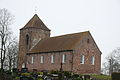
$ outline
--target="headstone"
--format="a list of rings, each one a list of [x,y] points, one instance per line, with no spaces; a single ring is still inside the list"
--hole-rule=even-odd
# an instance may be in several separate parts
[[[28,72],[28,68],[22,68],[21,70],[21,74],[22,73]]]
[[[25,76],[21,76],[20,79],[21,80],[29,80],[29,78]]]
[[[85,80],[89,79],[90,80],[90,76],[91,75],[84,75],[84,80]]]

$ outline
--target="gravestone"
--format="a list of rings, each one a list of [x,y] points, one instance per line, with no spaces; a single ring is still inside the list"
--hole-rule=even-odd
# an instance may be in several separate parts
[[[22,68],[21,70],[21,74],[22,73],[28,72],[28,68]]]
[[[90,75],[84,75],[84,80],[88,80],[89,79],[90,80]]]
[[[29,78],[25,76],[21,76],[20,79],[21,80],[29,80]]]

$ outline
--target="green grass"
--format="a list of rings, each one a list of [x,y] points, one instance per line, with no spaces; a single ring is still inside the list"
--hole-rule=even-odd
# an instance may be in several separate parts
[[[104,75],[91,75],[91,77],[103,80],[112,80],[111,77],[112,76]]]

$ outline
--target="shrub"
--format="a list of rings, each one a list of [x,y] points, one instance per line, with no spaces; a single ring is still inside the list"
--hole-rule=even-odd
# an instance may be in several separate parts
[[[30,73],[21,73],[22,76],[30,76]]]
[[[29,76],[31,77],[28,77],[28,80],[34,80],[33,77]]]
[[[13,68],[12,71],[14,73],[18,73],[19,69],[15,68]]]
[[[77,74],[73,74],[72,77],[74,78],[78,78],[80,76]]]
[[[21,78],[19,77],[15,77],[15,80],[19,80]]]
[[[13,73],[9,70],[5,71],[5,73],[11,75]]]
[[[59,71],[55,71],[54,70],[50,71],[50,74],[59,74]]]
[[[38,80],[43,80],[43,78],[38,78]]]
[[[115,72],[113,73],[112,74],[112,80],[120,80],[120,72]]]
[[[84,75],[78,74],[72,74],[72,80],[83,80],[82,76]],[[86,78],[86,80],[87,80],[87,79]]]
[[[80,78],[75,78],[72,80],[83,80]]]
[[[43,72],[38,72],[38,75],[43,75]]]
[[[3,71],[5,70],[0,68],[0,72]]]
[[[71,72],[65,71],[64,70],[63,75],[67,77],[71,77]]]

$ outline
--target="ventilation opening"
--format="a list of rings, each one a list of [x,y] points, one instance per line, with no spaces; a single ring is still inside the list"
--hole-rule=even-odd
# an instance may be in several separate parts
[[[26,35],[26,45],[30,44],[29,43],[29,37],[30,36]]]

